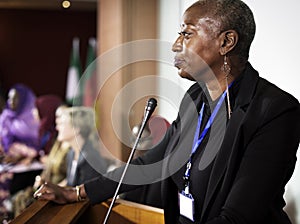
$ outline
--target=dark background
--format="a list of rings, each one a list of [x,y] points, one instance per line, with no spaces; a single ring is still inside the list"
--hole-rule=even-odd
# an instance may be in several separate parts
[[[83,11],[77,10],[62,10],[28,9],[0,9],[0,87],[4,95],[7,94],[8,89],[15,83],[24,83],[33,89],[37,96],[45,94],[56,94],[60,96],[64,99],[66,86],[67,73],[70,59],[73,37],[79,37],[80,41],[80,55],[83,67],[85,65],[88,42],[89,37],[96,37],[96,32],[97,14],[96,10]]]

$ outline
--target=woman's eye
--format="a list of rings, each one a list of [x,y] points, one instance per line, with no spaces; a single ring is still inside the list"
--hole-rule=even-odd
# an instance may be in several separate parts
[[[179,32],[179,35],[185,37],[183,38],[187,38],[193,33],[191,33],[185,31],[181,31],[183,32]]]

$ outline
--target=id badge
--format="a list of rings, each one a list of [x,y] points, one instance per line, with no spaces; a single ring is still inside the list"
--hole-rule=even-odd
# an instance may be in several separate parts
[[[179,194],[179,200],[180,214],[189,219],[192,221],[194,221],[194,200],[191,194],[186,194],[183,190],[182,192],[177,194]]]

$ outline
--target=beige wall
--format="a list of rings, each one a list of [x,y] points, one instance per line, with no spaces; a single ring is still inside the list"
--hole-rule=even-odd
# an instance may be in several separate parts
[[[131,41],[146,39],[153,39],[157,38],[157,4],[155,0],[100,0],[98,6],[98,29],[97,33],[98,39],[98,49],[99,63],[98,76],[100,88],[100,93],[98,96],[99,126],[101,139],[105,146],[104,153],[107,155],[111,153],[115,157],[125,159],[128,153],[128,147],[124,146],[122,138],[131,131],[122,127],[123,120],[127,120],[131,127],[141,121],[145,104],[147,97],[139,98],[131,107],[130,111],[122,111],[122,108],[126,108],[128,102],[132,101],[131,97],[135,97],[136,92],[133,88],[130,94],[122,97],[120,108],[116,115],[112,115],[115,100],[121,89],[134,80],[145,75],[156,75],[156,66],[155,62],[149,61],[144,61],[128,64],[126,62],[130,56],[130,52],[124,51],[121,45]],[[117,136],[116,129],[121,130],[121,136]],[[113,57],[107,56],[111,54],[115,55]],[[149,85],[157,85],[154,83],[149,83]],[[114,126],[111,124],[114,120]]]

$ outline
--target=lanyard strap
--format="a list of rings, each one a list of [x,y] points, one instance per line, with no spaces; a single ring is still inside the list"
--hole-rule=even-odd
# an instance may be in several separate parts
[[[224,91],[217,103],[216,107],[214,109],[203,130],[199,136],[201,125],[203,119],[204,107],[205,104],[203,103],[198,117],[198,121],[197,126],[194,137],[193,144],[190,157],[186,167],[186,170],[184,175],[184,179],[188,181],[189,180],[191,165],[191,160],[192,156],[197,150],[211,126],[221,106],[224,101],[226,95],[226,91]],[[229,87],[231,87],[232,83],[231,83]]]
[[[197,150],[199,145],[200,145],[204,138],[211,126],[226,96],[226,92],[224,92],[220,98],[209,119],[207,122],[207,123],[200,135],[201,136],[199,136],[201,125],[203,119],[204,107],[205,104],[203,103],[199,114],[197,127],[196,130],[194,138],[193,145],[191,153],[192,156]]]

